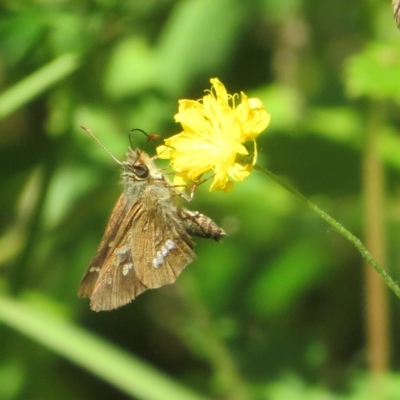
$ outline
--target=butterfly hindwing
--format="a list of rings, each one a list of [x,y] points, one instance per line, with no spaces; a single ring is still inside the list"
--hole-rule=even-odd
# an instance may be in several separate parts
[[[135,220],[135,230],[140,236],[140,241],[132,236],[132,257],[136,273],[140,281],[146,286],[150,288],[157,288],[167,284],[173,283],[184,268],[196,258],[193,248],[193,243],[189,235],[179,222],[179,218],[174,208],[169,209],[161,206],[141,210],[140,216]]]

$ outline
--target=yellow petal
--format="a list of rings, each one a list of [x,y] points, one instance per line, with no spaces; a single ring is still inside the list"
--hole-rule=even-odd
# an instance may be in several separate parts
[[[167,159],[171,158],[174,150],[170,147],[163,145],[161,145],[156,148],[156,150],[158,158],[163,159]]]
[[[257,159],[257,149],[255,139],[269,124],[270,116],[265,110],[260,100],[255,98],[249,98],[242,92],[239,105],[234,105],[239,96],[228,94],[223,84],[216,78],[211,79],[212,88],[198,101],[185,99],[179,101],[179,108],[174,120],[182,125],[183,131],[165,140],[165,146],[158,146],[157,151],[160,158],[169,158],[171,167],[183,176],[176,176],[174,181],[187,184],[189,180],[197,181],[207,173],[214,173],[210,190],[219,190],[228,191],[232,189],[233,181],[242,181],[250,174]]]

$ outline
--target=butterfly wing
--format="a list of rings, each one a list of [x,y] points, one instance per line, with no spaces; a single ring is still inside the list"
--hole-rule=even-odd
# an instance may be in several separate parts
[[[142,292],[151,288],[157,288],[175,281],[177,277],[186,266],[196,258],[193,249],[193,242],[181,223],[175,207],[167,207],[159,203],[157,196],[149,190],[141,200],[128,205],[123,194],[119,199],[113,211],[100,245],[83,278],[78,291],[78,296],[91,298],[91,309],[95,311],[110,310],[117,308],[131,301]]]
[[[132,236],[132,256],[136,274],[142,284],[149,288],[157,288],[167,284],[173,283],[185,267],[196,258],[193,248],[193,243],[189,235],[182,225],[175,207],[165,206],[159,203],[157,207],[146,207],[145,202],[143,206],[138,212],[139,216],[135,220],[134,230],[136,234]]]
[[[91,298],[91,309],[95,311],[110,310],[117,308],[130,302],[137,296],[148,288],[140,282],[136,274],[132,258],[131,246],[132,236],[132,229],[129,223],[124,228],[124,230],[119,232],[111,251],[106,260],[102,269],[100,270],[98,279],[94,288]],[[129,214],[129,221],[134,221],[133,209]]]
[[[131,227],[135,212],[135,206],[129,208],[125,200],[124,195],[121,195],[112,213],[104,235],[98,248],[80,284],[78,291],[78,296],[91,298],[91,308],[96,311],[105,310],[110,310],[126,304],[147,288],[141,284],[137,277],[133,268],[131,251],[130,247],[131,237]]]
[[[119,228],[123,222],[126,203],[123,195],[121,195],[114,208],[100,244],[83,277],[78,290],[78,295],[81,297],[91,297],[96,283],[98,279],[100,270],[103,268],[106,258],[110,251],[110,244],[113,243],[118,233]]]

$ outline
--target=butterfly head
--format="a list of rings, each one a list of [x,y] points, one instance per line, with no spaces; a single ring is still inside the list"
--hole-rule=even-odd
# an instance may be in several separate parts
[[[163,176],[159,170],[155,165],[151,157],[148,156],[148,154],[141,150],[137,149],[131,149],[130,147],[126,155],[127,155],[127,161],[121,163],[123,167],[122,177],[125,182],[130,181],[128,182],[136,181],[134,182],[146,181],[150,179],[163,179]]]

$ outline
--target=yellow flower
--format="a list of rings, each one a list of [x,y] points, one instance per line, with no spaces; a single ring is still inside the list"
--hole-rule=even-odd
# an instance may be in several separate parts
[[[224,86],[217,78],[211,79],[212,88],[200,101],[188,100],[179,100],[179,110],[175,117],[176,122],[181,123],[183,131],[165,140],[165,144],[157,148],[158,158],[169,159],[171,168],[178,172],[177,181],[181,185],[190,181],[198,182],[208,171],[214,173],[210,190],[221,190],[228,191],[233,187],[233,183],[229,178],[236,181],[243,181],[251,172],[257,158],[257,149],[255,139],[269,124],[270,116],[265,110],[260,100],[255,98],[249,98],[241,91],[241,103],[236,106],[235,101],[238,95],[229,95]]]

